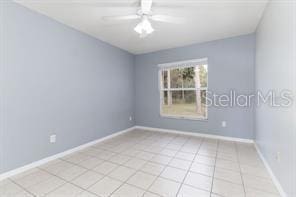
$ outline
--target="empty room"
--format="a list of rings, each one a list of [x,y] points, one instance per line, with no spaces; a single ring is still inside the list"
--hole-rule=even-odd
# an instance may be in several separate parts
[[[296,0],[0,0],[0,197],[296,197]]]

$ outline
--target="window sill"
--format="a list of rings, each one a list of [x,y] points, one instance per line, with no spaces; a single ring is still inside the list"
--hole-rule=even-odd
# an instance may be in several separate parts
[[[175,119],[184,120],[192,120],[199,121],[203,121],[207,122],[208,121],[208,117],[202,118],[203,117],[198,117],[182,116],[176,116],[170,115],[160,114],[160,117],[165,118]]]

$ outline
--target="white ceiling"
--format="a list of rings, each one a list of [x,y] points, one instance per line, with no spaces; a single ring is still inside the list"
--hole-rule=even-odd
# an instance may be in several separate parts
[[[254,32],[260,20],[268,0],[153,0],[152,13],[183,17],[187,21],[182,24],[170,24],[152,21],[152,26],[156,29],[154,33],[145,38],[141,38],[133,29],[140,20],[115,22],[110,23],[102,20],[102,16],[124,15],[129,14],[135,14],[139,8],[139,1],[135,0],[15,0],[19,3],[31,9],[53,18],[58,21],[113,45],[135,54],[138,54],[203,42],[225,38]]]

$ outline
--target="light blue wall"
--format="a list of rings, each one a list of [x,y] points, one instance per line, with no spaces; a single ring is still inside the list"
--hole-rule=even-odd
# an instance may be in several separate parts
[[[236,90],[240,93],[252,93],[254,90],[255,36],[252,34],[221,40],[215,41],[178,48],[140,55],[136,56],[135,61],[135,78],[136,88],[135,86],[136,101],[135,116],[137,125],[169,129],[197,132],[227,136],[253,139],[254,135],[253,108],[225,107],[210,107],[208,114],[208,121],[185,120],[160,117],[159,112],[159,103],[160,101],[158,87],[158,69],[157,65],[163,63],[193,59],[208,57],[209,83],[209,90],[218,93],[229,93],[230,90]],[[223,120],[227,121],[227,127],[222,129],[221,124]]]
[[[296,112],[295,108],[296,82],[296,2],[292,3],[282,2],[272,0],[267,7],[262,20],[257,30],[256,45],[256,89],[265,93],[270,90],[292,90],[294,94],[294,106],[287,108],[272,108],[266,105],[256,108],[256,142],[271,168],[289,197],[296,197],[296,172],[295,168],[296,164]],[[275,161],[277,152],[280,152],[280,162]]]
[[[0,72],[1,103],[0,158],[0,173],[22,166],[29,163],[74,147],[110,134],[117,131],[125,129],[134,125],[134,121],[129,121],[129,116],[133,114],[134,93],[133,82],[133,55],[81,33],[42,15],[36,13],[14,3],[1,1],[0,30],[1,57]],[[52,132],[57,134],[57,144],[49,144],[49,136]]]

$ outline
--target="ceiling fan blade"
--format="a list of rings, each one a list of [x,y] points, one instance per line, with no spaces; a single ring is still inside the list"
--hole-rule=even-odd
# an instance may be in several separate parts
[[[143,14],[149,14],[151,10],[152,2],[152,0],[141,0],[141,10]]]
[[[177,24],[181,24],[186,22],[186,20],[185,19],[180,17],[176,17],[165,15],[153,15],[149,17],[152,20],[162,22],[172,23]]]
[[[133,20],[138,19],[141,17],[138,15],[125,15],[121,16],[103,16],[102,19],[106,21],[112,21],[117,20],[115,21],[120,20]]]

